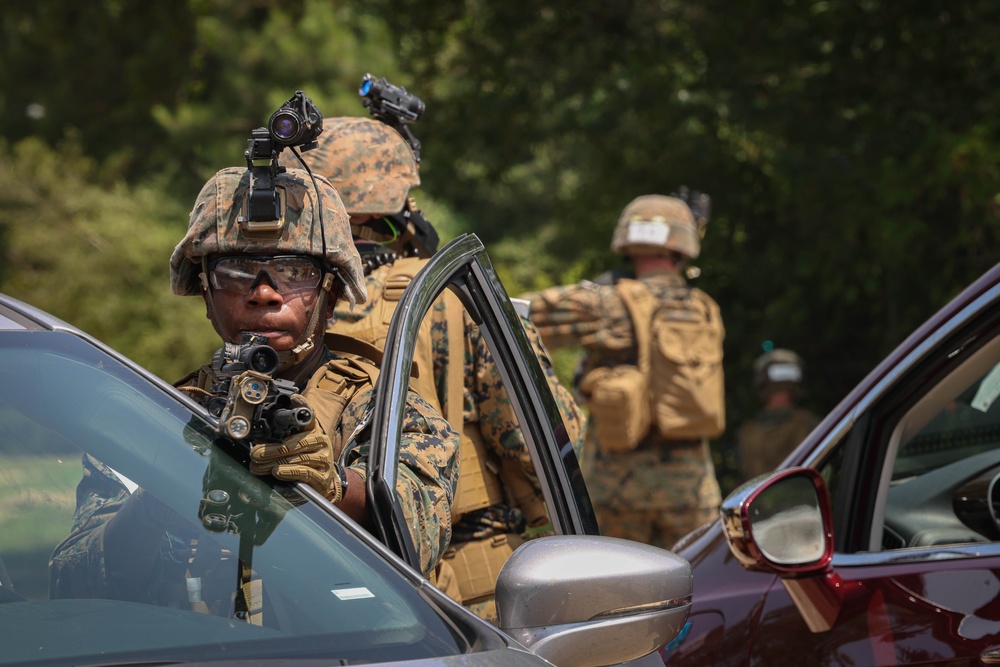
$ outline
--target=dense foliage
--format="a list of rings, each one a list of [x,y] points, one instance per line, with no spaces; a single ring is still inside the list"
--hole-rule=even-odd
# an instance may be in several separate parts
[[[364,72],[385,76],[423,97],[428,109],[415,131],[424,143],[420,202],[448,237],[465,230],[481,234],[511,293],[587,277],[618,265],[608,250],[611,228],[624,205],[638,194],[668,193],[683,184],[712,194],[713,214],[703,246],[698,284],[720,301],[726,322],[730,422],[733,427],[753,412],[749,368],[764,338],[805,356],[813,408],[824,412],[915,326],[994,262],[1000,223],[998,132],[1000,7],[986,0],[965,3],[811,0],[581,2],[546,0],[530,3],[321,0],[188,0],[171,3],[50,0],[34,4],[14,3],[0,15],[0,221],[0,289],[54,311],[170,378],[200,362],[214,339],[199,304],[169,296],[165,263],[201,181],[221,166],[240,163],[248,132],[297,89],[306,90],[327,116],[364,113],[354,92]]]

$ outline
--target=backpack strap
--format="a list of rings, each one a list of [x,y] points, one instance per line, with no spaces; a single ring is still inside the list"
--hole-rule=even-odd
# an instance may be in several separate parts
[[[445,417],[457,430],[461,431],[464,420],[464,366],[465,352],[464,348],[465,336],[463,309],[459,307],[448,307],[446,311],[448,338],[447,404]]]
[[[624,278],[615,283],[615,288],[627,310],[632,321],[638,356],[638,367],[644,376],[648,377],[651,365],[650,358],[651,331],[652,320],[657,304],[656,298],[641,281],[628,278]]]

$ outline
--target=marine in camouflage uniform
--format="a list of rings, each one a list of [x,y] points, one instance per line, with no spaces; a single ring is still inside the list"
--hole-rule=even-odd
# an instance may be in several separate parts
[[[445,591],[488,620],[495,621],[493,586],[503,560],[521,543],[524,530],[545,527],[549,522],[540,487],[524,438],[496,365],[480,331],[459,299],[447,289],[434,303],[421,328],[414,357],[421,364],[430,360],[430,368],[420,368],[413,386],[463,433],[459,488],[453,508],[454,533],[451,546],[445,553],[439,577],[445,580],[454,569],[457,587]],[[404,288],[436,248],[420,244],[420,231],[398,214],[416,210],[409,190],[420,183],[416,159],[401,135],[386,124],[369,118],[327,118],[319,147],[302,155],[312,170],[329,178],[339,191],[350,215],[355,238],[366,267],[366,287],[369,298],[362,308],[337,307],[332,327],[380,347],[385,343],[389,321]],[[567,437],[577,451],[582,447],[584,418],[570,392],[560,384],[538,333],[527,319],[522,321],[560,411]],[[453,405],[448,397],[460,393],[461,405]]]
[[[814,413],[798,406],[803,390],[803,364],[800,356],[790,350],[774,349],[759,356],[754,365],[754,387],[763,403],[763,407],[752,419],[741,426],[736,435],[741,473],[744,481],[772,471],[804,440],[820,421]]]
[[[170,260],[171,286],[176,295],[204,295],[212,324],[229,343],[240,343],[235,323],[252,323],[259,313],[261,329],[286,323],[275,318],[286,311],[283,304],[304,294],[302,319],[309,318],[295,345],[274,345],[284,334],[268,340],[278,351],[280,363],[276,376],[293,381],[299,389],[298,403],[310,406],[317,418],[313,428],[280,442],[252,445],[250,472],[309,484],[366,527],[372,527],[365,490],[366,425],[374,403],[373,380],[379,371],[371,360],[358,355],[354,346],[346,353],[323,344],[344,342],[323,332],[334,305],[342,295],[350,305],[367,299],[360,258],[351,240],[347,214],[336,191],[325,179],[317,176],[318,191],[307,173],[293,169],[276,177],[275,187],[283,196],[282,221],[268,231],[251,230],[237,220],[249,187],[251,173],[245,168],[226,168],[206,182],[194,206],[187,235],[177,246]],[[139,585],[155,571],[172,568],[190,555],[190,546],[158,522],[158,505],[140,490],[130,494],[115,473],[90,457],[84,461],[84,478],[78,489],[78,505],[71,533],[52,555],[52,595],[139,598],[155,595]],[[430,572],[451,539],[451,505],[457,481],[459,435],[437,411],[412,391],[406,398],[397,491],[424,572]],[[150,527],[148,561],[140,566],[112,558],[116,521],[139,521]],[[196,394],[212,384],[213,367],[205,366],[178,383]],[[221,274],[221,257],[253,262],[260,272]],[[300,260],[293,272],[275,256],[314,258],[314,274],[302,273]],[[312,281],[308,291],[292,292],[293,280]],[[241,304],[232,312],[225,309],[227,303]],[[121,565],[118,569],[108,567],[108,558]]]
[[[588,426],[582,467],[603,534],[629,539],[669,549],[684,535],[716,517],[721,498],[707,439],[667,440],[653,427],[633,451],[609,452],[603,449],[594,428]],[[584,347],[580,378],[595,369],[639,364],[635,329],[627,308],[614,285],[585,281],[575,285],[549,288],[526,296],[530,301],[530,316],[549,348]],[[660,301],[688,285],[682,273],[687,258],[697,258],[701,246],[692,212],[681,199],[650,194],[633,201],[624,209],[614,236],[612,250],[630,256],[636,266],[636,277]],[[691,298],[717,310],[713,300],[701,290],[690,289]],[[632,239],[630,225],[641,225],[645,232]],[[648,234],[650,224],[662,232],[657,236]]]

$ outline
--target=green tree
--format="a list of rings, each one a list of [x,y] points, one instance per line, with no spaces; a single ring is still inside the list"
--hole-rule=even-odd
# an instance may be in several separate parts
[[[34,6],[15,2],[0,15],[0,134],[12,144],[28,136],[56,146],[68,132],[93,165],[69,180],[79,191],[55,199],[121,192],[171,223],[172,242],[180,237],[191,202],[202,182],[219,167],[241,163],[248,133],[299,88],[311,96],[326,116],[363,114],[354,90],[364,72],[387,77],[424,98],[428,108],[415,130],[424,145],[420,202],[448,238],[465,229],[481,235],[510,293],[578,280],[621,265],[607,250],[612,228],[625,203],[641,194],[670,192],[683,184],[712,195],[713,215],[703,245],[698,284],[720,302],[727,327],[726,357],[729,422],[734,428],[757,407],[750,385],[751,365],[763,338],[796,350],[805,357],[811,407],[823,413],[909,331],[995,261],[992,251],[1000,234],[998,184],[1000,5],[984,0],[949,5],[923,0],[902,4],[876,0],[750,0],[746,2],[655,0],[426,3],[409,0],[189,0],[168,5],[101,0],[83,6],[66,0],[47,0]],[[56,265],[55,259],[23,261],[35,243],[8,210],[0,214],[0,280],[23,291]],[[24,171],[2,186],[36,193],[31,206],[58,211],[44,196],[55,181]],[[149,260],[143,280],[164,279],[166,254]],[[57,161],[75,163],[82,158],[63,147]],[[3,191],[0,198],[15,205],[28,195]],[[116,335],[146,326],[134,317]],[[66,239],[93,248],[90,235]],[[564,375],[572,366],[572,355],[560,357]]]
[[[720,302],[727,325],[726,357],[729,423],[734,428],[757,408],[750,384],[752,362],[764,338],[797,350],[806,358],[812,408],[826,411],[911,330],[992,263],[998,236],[998,66],[996,58],[999,7],[985,0],[950,6],[928,1],[902,4],[878,1],[758,0],[743,3],[634,0],[612,3],[545,0],[526,6],[483,2],[428,6],[411,0],[372,0],[396,32],[409,37],[399,42],[400,62],[428,87],[426,180],[446,184],[444,194],[485,239],[505,276],[522,289],[576,280],[616,265],[606,249],[611,228],[624,205],[636,195],[670,191],[683,183],[712,195],[714,214],[704,242],[699,284]],[[538,248],[535,262],[520,261],[527,243]]]
[[[120,181],[107,182],[99,173],[96,161],[83,155],[78,144],[67,140],[54,151],[38,139],[26,139],[11,147],[0,142],[0,230],[6,239],[7,250],[0,280],[0,291],[47,311],[97,337],[167,380],[173,380],[208,360],[220,342],[207,319],[201,299],[175,297],[169,289],[168,258],[183,231],[187,211],[150,185],[130,186]]]
[[[75,131],[86,154],[123,173],[157,171],[169,135],[151,119],[155,106],[179,104],[194,91],[187,77],[196,53],[194,18],[189,2],[134,2],[115,0],[97,0],[83,3],[45,0],[33,3],[7,3],[0,18],[0,120],[1,134],[11,142],[35,135],[55,145],[69,129]]]

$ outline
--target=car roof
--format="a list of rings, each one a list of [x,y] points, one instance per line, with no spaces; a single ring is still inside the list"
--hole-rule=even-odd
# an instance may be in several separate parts
[[[28,330],[44,331],[63,330],[79,333],[77,328],[39,309],[8,295],[0,293],[0,331],[7,330],[21,331]]]

